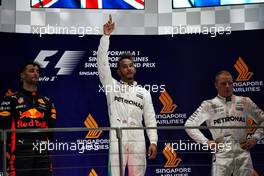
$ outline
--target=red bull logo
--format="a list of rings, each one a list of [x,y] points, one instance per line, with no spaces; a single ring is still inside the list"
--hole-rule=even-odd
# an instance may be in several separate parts
[[[24,118],[28,118],[37,119],[42,118],[44,117],[44,113],[39,112],[37,109],[33,108],[26,111],[22,112],[20,112],[20,119]]]

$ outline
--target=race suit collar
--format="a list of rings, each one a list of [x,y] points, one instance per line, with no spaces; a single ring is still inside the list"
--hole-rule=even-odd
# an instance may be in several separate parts
[[[217,97],[223,101],[227,102],[232,101],[233,97],[233,95],[229,97],[223,97],[218,94]]]
[[[26,95],[30,96],[34,96],[38,95],[38,91],[33,91],[33,92],[26,90],[23,88],[21,88],[21,92],[25,94]]]
[[[136,86],[137,84],[136,80],[135,82],[134,80],[132,85],[130,85],[126,82],[122,80],[120,80],[120,83],[123,84],[130,86]]]

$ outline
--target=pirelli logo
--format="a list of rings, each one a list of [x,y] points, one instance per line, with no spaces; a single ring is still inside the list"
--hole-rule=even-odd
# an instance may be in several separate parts
[[[159,112],[162,113],[172,113],[175,109],[178,106],[175,104],[173,104],[173,101],[169,94],[168,94],[166,90],[164,92],[163,91],[159,97],[160,102],[163,104],[163,107],[161,111]]]
[[[0,112],[0,116],[10,116],[10,112],[8,111],[2,111],[4,112]]]
[[[84,125],[88,128],[98,128],[98,125],[94,118],[93,118],[91,114],[89,114],[84,122]],[[100,136],[102,132],[101,130],[91,130],[87,133],[86,138],[96,138],[100,137]]]
[[[89,174],[89,176],[98,176],[95,170],[93,168]]]
[[[176,167],[179,165],[182,160],[181,158],[177,158],[177,154],[176,153],[172,148],[170,144],[167,144],[163,150],[163,153],[167,160],[166,164],[164,166],[165,168]]]
[[[236,81],[247,81],[253,76],[253,72],[249,72],[249,68],[248,67],[244,61],[241,57],[239,57],[234,66],[237,71],[239,74],[237,78],[236,77]]]

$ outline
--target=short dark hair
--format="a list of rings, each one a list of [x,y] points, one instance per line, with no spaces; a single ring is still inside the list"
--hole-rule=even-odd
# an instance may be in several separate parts
[[[131,54],[127,53],[120,55],[117,65],[117,69],[121,68],[120,67],[120,62],[124,59],[128,59],[132,61],[133,63],[133,58]]]
[[[39,69],[41,68],[39,63],[32,61],[28,61],[24,63],[23,63],[20,68],[19,70],[19,74],[20,74],[25,71],[26,67],[29,65],[37,66]]]
[[[225,74],[230,74],[228,75],[232,76],[230,72],[226,70],[222,70],[218,72],[217,73],[215,77],[215,82],[217,82],[220,75]]]

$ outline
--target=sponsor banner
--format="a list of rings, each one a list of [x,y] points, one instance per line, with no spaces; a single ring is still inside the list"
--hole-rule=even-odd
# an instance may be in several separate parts
[[[234,85],[234,92],[260,92],[262,89],[263,91],[263,80],[258,80],[252,79],[252,78],[254,74],[249,68],[248,66],[243,59],[244,58],[239,57],[236,62],[234,66],[235,69],[238,73],[238,75],[233,85]]]
[[[134,63],[136,67],[137,68],[152,69],[156,67],[157,66],[155,61],[152,60],[154,59],[149,57],[141,53],[143,52],[139,50],[124,50],[120,51],[114,50],[116,51],[112,50],[108,52],[109,60],[109,64],[110,68],[117,68],[117,63],[120,56],[124,54],[128,54],[132,56],[133,58]],[[97,55],[97,51],[95,50],[90,53],[89,52],[86,61],[83,66],[83,69],[79,71],[79,75],[82,76],[98,76],[97,66],[96,59]]]
[[[162,176],[185,176],[192,175],[192,171],[191,167],[188,167],[182,166],[183,162],[182,158],[177,155],[176,151],[172,148],[170,144],[166,144],[162,152],[163,156],[166,158],[166,162],[162,168],[156,168],[155,171],[155,175]]]
[[[160,93],[159,100],[163,107],[162,108],[160,111],[160,113],[156,114],[157,124],[161,126],[164,125],[183,125],[187,117],[186,113],[175,113],[175,110],[178,106],[174,103],[172,98],[166,90],[165,91]]]
[[[100,150],[108,150],[109,148],[109,144],[110,140],[108,139],[101,139],[100,137],[103,132],[102,130],[90,130],[87,134],[85,138],[87,139],[79,140],[77,141],[83,143],[87,144],[91,144],[93,146],[93,150],[97,151]],[[84,123],[84,125],[88,128],[99,128],[99,127],[96,121],[90,113],[85,120]]]

